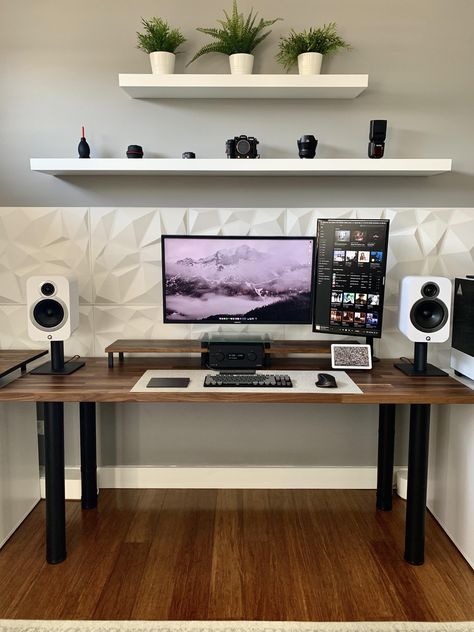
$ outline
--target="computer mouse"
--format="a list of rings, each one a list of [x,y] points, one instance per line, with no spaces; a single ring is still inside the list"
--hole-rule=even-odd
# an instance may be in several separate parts
[[[335,378],[333,375],[326,373],[319,373],[317,377],[319,377],[315,383],[317,387],[322,388],[337,388],[337,383]]]

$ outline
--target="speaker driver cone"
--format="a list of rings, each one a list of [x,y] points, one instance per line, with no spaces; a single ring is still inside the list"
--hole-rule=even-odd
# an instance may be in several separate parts
[[[421,299],[413,305],[410,314],[410,319],[413,325],[420,331],[430,333],[438,331],[444,326],[448,318],[448,310],[446,306],[442,301]]]
[[[65,311],[61,303],[56,300],[48,299],[44,299],[35,304],[32,314],[35,321],[41,328],[48,330],[53,330],[59,328],[65,320]]]

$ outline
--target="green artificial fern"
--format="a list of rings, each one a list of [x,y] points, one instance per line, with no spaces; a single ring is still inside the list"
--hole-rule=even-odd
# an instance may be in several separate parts
[[[297,59],[300,54],[308,52],[316,52],[323,55],[334,52],[342,48],[350,49],[350,45],[345,42],[337,33],[336,24],[333,22],[318,28],[310,28],[309,31],[296,32],[292,29],[287,37],[281,38],[279,46],[279,52],[275,58],[287,71],[297,63]]]
[[[237,53],[244,53],[251,54],[259,43],[261,43],[272,31],[261,32],[266,28],[274,24],[279,18],[268,20],[261,18],[259,22],[256,22],[257,14],[251,10],[247,17],[238,12],[237,0],[233,0],[232,12],[230,16],[224,9],[225,20],[219,20],[217,21],[221,28],[197,28],[197,30],[213,37],[216,41],[208,44],[204,46],[195,54],[193,58],[187,65],[191,64],[202,55],[213,52],[229,55]]]
[[[186,41],[183,35],[179,29],[171,29],[167,22],[160,18],[154,17],[149,20],[142,18],[142,22],[144,29],[144,33],[137,32],[138,43],[137,47],[147,53],[162,51],[174,53],[178,47]]]

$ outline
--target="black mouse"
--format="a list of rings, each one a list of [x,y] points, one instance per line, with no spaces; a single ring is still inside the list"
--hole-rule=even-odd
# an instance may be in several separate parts
[[[317,387],[322,388],[337,388],[337,383],[335,378],[333,375],[326,373],[318,373],[318,379],[315,383]]]

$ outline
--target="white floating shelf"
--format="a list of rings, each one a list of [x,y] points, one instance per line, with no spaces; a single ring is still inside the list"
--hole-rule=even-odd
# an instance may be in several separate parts
[[[368,87],[368,74],[344,75],[319,75],[303,76],[295,74],[266,74],[244,75],[218,74],[207,75],[185,74],[157,75],[153,74],[119,74],[119,86],[133,98],[167,99],[188,98],[223,99],[229,98],[238,99],[256,98],[281,99],[313,99],[322,98],[351,99],[356,97]]]
[[[130,159],[96,158],[90,159],[68,158],[32,158],[30,162],[31,170],[57,176],[106,175],[205,176],[392,176],[429,176],[451,171],[452,159],[318,159],[309,160],[299,159],[250,159],[246,160],[220,158],[210,159]]]

